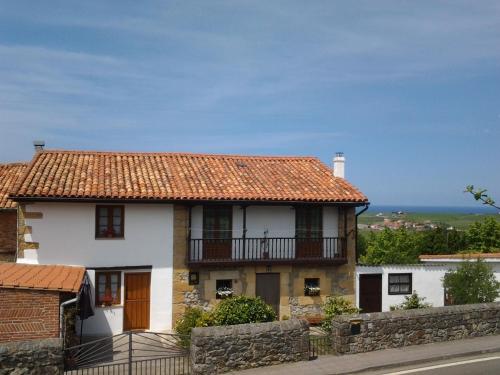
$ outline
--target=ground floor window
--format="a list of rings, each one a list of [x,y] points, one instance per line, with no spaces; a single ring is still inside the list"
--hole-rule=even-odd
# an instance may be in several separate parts
[[[388,275],[389,280],[388,285],[388,292],[390,295],[401,294],[411,294],[412,290],[412,273],[394,273]]]
[[[121,272],[96,272],[96,306],[106,306],[117,305],[121,303]]]
[[[306,278],[304,281],[304,295],[307,296],[319,296],[320,294],[320,279],[318,278]]]
[[[231,297],[233,294],[232,284],[232,280],[230,279],[219,279],[221,280],[216,280],[216,299],[222,299]]]

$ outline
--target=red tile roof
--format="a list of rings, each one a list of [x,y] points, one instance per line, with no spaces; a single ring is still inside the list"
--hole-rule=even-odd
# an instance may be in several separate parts
[[[44,151],[37,154],[31,164],[25,177],[14,190],[13,195],[19,198],[42,198],[156,200],[174,200],[299,201],[322,202],[367,202],[367,197],[344,179],[334,177],[330,168],[318,159],[311,157],[279,157],[223,155],[177,153],[137,153],[70,151]]]
[[[26,169],[28,163],[11,163],[9,164],[0,164],[0,209],[15,209],[17,206],[16,202],[13,201],[8,198],[9,193],[13,188],[16,182]]]
[[[37,265],[13,263],[0,263],[0,288],[15,288],[26,289],[51,290],[65,292],[78,292],[80,286],[85,272],[85,267],[78,267],[58,265]]]
[[[449,254],[427,255],[420,255],[419,258],[421,260],[435,260],[458,259],[496,259],[500,259],[500,253],[464,253],[462,254]]]

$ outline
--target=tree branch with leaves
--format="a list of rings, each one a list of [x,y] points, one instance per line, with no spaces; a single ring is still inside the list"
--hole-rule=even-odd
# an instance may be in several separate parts
[[[476,191],[473,185],[468,185],[465,190],[464,192],[472,194],[475,200],[478,201],[482,202],[483,204],[488,205],[497,209],[500,209],[500,206],[497,206],[495,201],[487,194],[486,195],[487,190],[485,189],[478,188]]]

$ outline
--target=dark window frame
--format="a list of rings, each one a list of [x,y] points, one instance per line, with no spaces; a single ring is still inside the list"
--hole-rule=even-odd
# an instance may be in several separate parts
[[[295,237],[302,239],[323,239],[323,206],[308,206],[297,206],[295,209]],[[313,221],[314,214],[317,214],[318,224]],[[302,223],[306,227],[299,227]],[[313,228],[315,224],[318,226],[317,228]]]
[[[388,276],[388,294],[391,295],[411,295],[412,293],[412,273],[389,273]],[[392,282],[391,284],[391,276],[407,276],[409,277],[409,281],[408,283],[398,282],[396,283]],[[398,287],[400,291],[396,292],[391,292],[391,285],[398,285]],[[408,291],[401,291],[401,285],[408,285]]]
[[[231,279],[217,279],[216,282],[216,299],[223,299],[232,297],[234,294],[233,284],[233,280]],[[219,295],[217,291],[222,287],[227,287],[233,290],[232,294],[229,296],[223,296]],[[226,283],[230,285],[228,286],[218,286],[218,284],[223,284],[221,283]]]
[[[316,286],[321,289],[321,285],[320,278],[305,278],[304,281],[304,296],[314,297],[315,296],[319,296],[321,292],[321,291],[316,292],[318,293],[309,293],[307,290],[307,286],[311,284],[317,284]]]
[[[108,306],[121,305],[121,271],[108,271],[104,272],[95,272],[95,306]],[[106,276],[105,287],[105,298],[108,297],[109,301],[107,300],[104,301],[100,300],[100,296],[99,289],[100,285],[99,282],[99,278],[102,274]],[[117,285],[117,295],[114,299],[111,294],[111,275],[116,275],[118,280]]]
[[[102,238],[120,239],[124,238],[124,229],[125,213],[125,209],[124,205],[96,205],[95,214],[95,238],[103,239]],[[104,234],[100,233],[99,226],[99,211],[102,209],[107,209],[107,220],[108,233]],[[115,208],[120,208],[121,212],[120,231],[118,234],[114,233],[113,217],[113,212]]]
[[[228,206],[223,205],[221,206],[203,206],[203,226],[202,230],[203,234],[203,239],[232,239],[233,213],[233,206]],[[229,230],[222,230],[219,220],[220,217],[226,216],[226,214],[229,219]],[[207,224],[207,217],[213,214],[213,217],[217,218],[216,223],[213,228],[209,228]]]

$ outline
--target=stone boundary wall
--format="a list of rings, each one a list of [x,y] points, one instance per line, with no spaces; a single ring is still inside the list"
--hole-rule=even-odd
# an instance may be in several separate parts
[[[37,340],[13,342],[0,344],[0,374],[23,374],[44,375],[63,374],[63,362],[62,339],[43,339]]]
[[[500,303],[462,305],[410,310],[404,310],[378,313],[347,315],[337,317],[332,320],[332,341],[334,351],[341,354],[351,354],[391,348],[461,339],[469,337],[475,337],[500,334]]]
[[[212,374],[289,362],[309,360],[309,325],[305,320],[292,319],[286,321],[200,328],[192,329],[190,350],[192,374]]]

